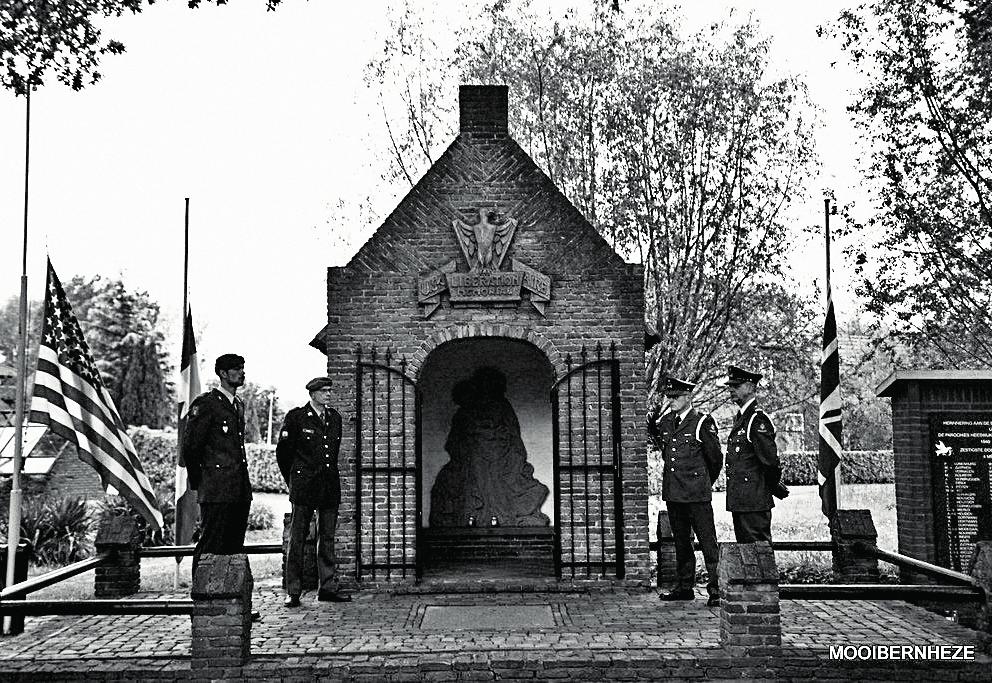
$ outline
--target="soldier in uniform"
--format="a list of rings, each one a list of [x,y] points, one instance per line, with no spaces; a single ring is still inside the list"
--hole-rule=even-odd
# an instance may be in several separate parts
[[[729,365],[726,384],[734,401],[739,407],[727,444],[726,464],[727,482],[727,509],[732,515],[736,540],[740,543],[771,541],[771,511],[774,506],[773,497],[784,498],[790,493],[781,482],[782,471],[775,440],[775,428],[768,416],[756,405],[755,388],[762,375]]]
[[[311,398],[307,405],[293,409],[286,415],[276,450],[278,465],[289,488],[292,507],[290,530],[285,568],[286,606],[292,608],[300,605],[301,579],[305,543],[315,512],[317,516],[318,542],[317,563],[319,583],[318,601],[349,602],[351,597],[338,592],[338,579],[335,560],[334,537],[341,494],[338,467],[338,458],[342,429],[341,415],[329,405],[332,378],[318,377],[305,384]]]
[[[223,354],[215,360],[215,370],[221,386],[199,396],[191,403],[184,436],[183,456],[188,472],[190,487],[197,491],[201,514],[201,534],[194,550],[193,565],[194,573],[201,554],[236,554],[242,552],[252,496],[244,444],[244,406],[236,396],[236,390],[245,383],[244,358],[235,354]]]
[[[719,606],[719,592],[717,571],[719,555],[712,503],[712,487],[722,467],[723,459],[715,421],[711,415],[697,411],[692,405],[692,393],[696,385],[668,376],[663,386],[663,393],[670,402],[668,412],[658,417],[655,410],[649,419],[649,433],[664,459],[662,498],[666,501],[674,539],[677,568],[677,586],[671,591],[658,596],[665,601],[694,599],[695,557],[692,542],[693,530],[700,543],[708,574],[709,606]]]

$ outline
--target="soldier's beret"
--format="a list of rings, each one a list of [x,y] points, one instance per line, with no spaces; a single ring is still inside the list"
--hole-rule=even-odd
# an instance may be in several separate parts
[[[329,377],[324,376],[322,377],[316,377],[308,382],[305,387],[307,391],[312,392],[331,387],[333,384],[333,380]]]
[[[215,373],[238,368],[245,366],[245,358],[239,355],[231,353],[227,353],[218,356],[215,362]]]
[[[728,375],[724,385],[732,386],[741,384],[746,382],[750,382],[756,384],[762,378],[762,374],[749,371],[733,365],[728,365]]]
[[[684,394],[689,393],[695,389],[696,384],[688,382],[670,376],[665,379],[662,386],[662,390],[666,395],[671,394]]]

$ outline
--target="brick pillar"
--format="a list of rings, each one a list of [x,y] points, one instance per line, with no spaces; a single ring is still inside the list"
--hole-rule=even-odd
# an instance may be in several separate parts
[[[191,616],[192,629],[191,665],[197,678],[237,679],[242,677],[241,667],[250,655],[251,616],[253,581],[246,554],[226,555],[203,554],[200,558],[193,580],[191,596],[198,611]]]
[[[992,654],[992,541],[977,541],[969,565],[969,573],[985,591],[984,602],[978,606],[974,627],[979,633],[980,646],[985,653]]]
[[[667,511],[659,511],[657,521],[657,538],[658,542],[657,561],[657,584],[658,588],[675,586],[677,578],[677,570],[674,543],[672,543],[673,535]]]
[[[880,579],[878,562],[877,558],[860,555],[854,551],[854,544],[859,541],[875,545],[877,541],[877,533],[869,510],[860,509],[856,510],[837,510],[830,522],[830,528],[833,545],[833,571],[835,579],[842,583],[878,583]]]
[[[782,639],[778,587],[778,573],[771,545],[767,542],[745,544],[731,543],[721,543],[719,572],[720,592],[720,635],[721,645],[731,657],[775,655],[779,652]]]
[[[95,572],[95,586],[94,593],[96,598],[116,598],[132,595],[140,590],[140,557],[141,533],[137,519],[129,515],[116,516],[111,514],[104,514],[100,520],[95,543],[96,553],[114,551],[112,563],[96,567]]]

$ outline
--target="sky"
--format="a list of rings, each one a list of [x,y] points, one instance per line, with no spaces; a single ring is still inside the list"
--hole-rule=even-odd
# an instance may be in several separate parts
[[[105,32],[126,44],[126,54],[103,58],[102,81],[77,93],[51,81],[32,96],[28,257],[29,297],[41,300],[47,253],[63,282],[76,275],[120,277],[130,289],[144,290],[160,303],[174,358],[178,356],[183,288],[183,237],[185,198],[189,197],[189,289],[204,377],[211,376],[212,358],[227,351],[245,355],[248,380],[276,388],[284,409],[307,401],[304,383],[325,371],[325,358],[307,344],[326,322],[326,267],[345,263],[376,227],[349,209],[368,196],[376,212],[385,217],[405,189],[386,185],[379,172],[385,134],[377,94],[364,86],[363,69],[389,32],[389,15],[400,3],[350,3],[286,0],[276,12],[265,12],[265,0],[240,0],[230,5],[188,9],[184,1],[158,2],[139,15],[104,22]],[[772,41],[773,68],[803,75],[823,120],[816,136],[822,165],[819,177],[810,180],[811,194],[796,210],[795,220],[805,225],[823,224],[823,188],[833,188],[841,202],[858,191],[856,138],[845,111],[853,78],[837,45],[816,36],[816,27],[834,19],[848,2],[736,1],[696,0],[683,9],[688,26],[703,26],[733,10],[743,16],[752,11]],[[18,295],[20,285],[24,187],[25,101],[2,90],[0,108],[0,300]],[[823,277],[821,237],[797,243],[790,258],[798,285],[810,290]],[[466,16],[463,2],[422,2],[440,42]],[[834,296],[840,317],[854,306],[849,273],[837,250],[834,257]],[[535,0],[555,14],[585,1]]]

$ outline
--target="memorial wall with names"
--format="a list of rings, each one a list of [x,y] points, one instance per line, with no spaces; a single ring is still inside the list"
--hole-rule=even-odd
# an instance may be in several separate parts
[[[977,539],[992,539],[992,499],[990,495],[990,480],[992,476],[992,413],[938,413],[930,415],[930,454],[933,471],[934,520],[937,564],[959,571],[966,571]]]

